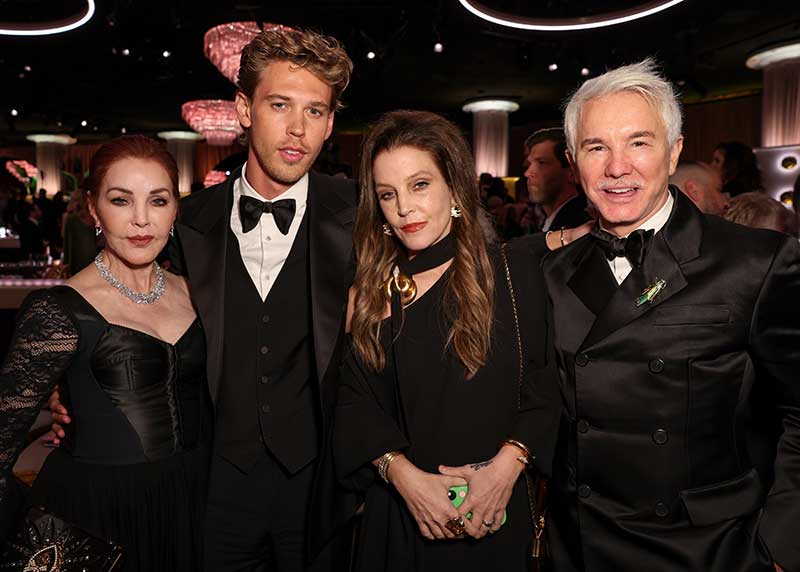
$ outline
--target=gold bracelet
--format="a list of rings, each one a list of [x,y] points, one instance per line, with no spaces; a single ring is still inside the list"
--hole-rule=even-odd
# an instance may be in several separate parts
[[[502,440],[501,445],[510,445],[515,447],[521,450],[525,454],[515,458],[519,461],[524,465],[529,466],[530,464],[536,457],[532,455],[528,447],[519,441],[512,439],[507,439],[503,441]]]
[[[397,452],[389,452],[380,457],[377,467],[379,475],[387,484],[389,483],[388,478],[388,470],[391,463],[399,457],[401,453]]]
[[[560,231],[560,235],[559,235],[561,247],[564,247],[565,245],[564,234],[564,227],[561,227]]]

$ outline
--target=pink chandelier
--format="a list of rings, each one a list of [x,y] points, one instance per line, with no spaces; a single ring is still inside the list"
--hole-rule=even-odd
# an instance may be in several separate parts
[[[240,65],[240,58],[242,50],[261,30],[282,29],[292,29],[281,25],[265,23],[261,29],[255,21],[247,21],[243,22],[234,22],[218,25],[208,30],[204,37],[204,54],[225,77],[235,84],[237,83],[238,72]]]
[[[25,184],[29,183],[32,178],[38,177],[39,173],[37,168],[24,160],[8,160],[6,163],[6,168],[9,173],[21,182]]]
[[[181,109],[182,117],[193,130],[203,135],[209,145],[222,146],[231,145],[243,132],[236,111],[234,102],[227,100],[197,100],[184,103]]]

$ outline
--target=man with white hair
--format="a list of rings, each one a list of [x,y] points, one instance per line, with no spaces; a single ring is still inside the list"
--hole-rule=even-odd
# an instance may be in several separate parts
[[[690,198],[697,208],[706,214],[721,215],[727,206],[730,198],[721,192],[722,182],[719,172],[706,163],[691,161],[679,163],[674,173],[669,179],[669,183],[680,189],[686,196]]]
[[[564,410],[554,462],[547,533],[556,571],[726,572],[800,570],[800,386],[800,320],[793,308],[800,296],[800,249],[796,241],[773,232],[748,229],[701,213],[683,194],[667,184],[682,151],[681,110],[672,88],[649,59],[589,80],[573,94],[564,112],[569,157],[600,217],[592,233],[546,256],[542,264],[554,312],[556,361],[559,369]]]

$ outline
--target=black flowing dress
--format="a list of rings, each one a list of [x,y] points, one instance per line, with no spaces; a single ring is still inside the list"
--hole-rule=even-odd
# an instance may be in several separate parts
[[[109,323],[75,290],[64,285],[30,294],[19,313],[16,331],[0,376],[0,529],[8,532],[18,515],[13,505],[17,501],[11,469],[24,444],[25,435],[57,383],[61,382],[61,398],[73,418],[61,446],[49,455],[33,486],[30,502],[98,537],[114,541],[125,547],[125,572],[195,571],[201,568],[201,527],[208,458],[211,412],[205,375],[205,337],[197,318],[174,345],[137,330]]]
[[[554,370],[548,362],[548,333],[547,306],[537,262],[513,247],[508,253],[522,331],[525,379],[519,384],[519,357],[514,315],[503,263],[498,250],[491,251],[495,274],[495,306],[491,350],[486,364],[472,379],[465,379],[465,370],[452,349],[444,347],[450,325],[444,317],[444,297],[449,270],[427,292],[405,309],[401,334],[393,344],[389,319],[382,322],[381,339],[388,365],[382,372],[371,371],[351,349],[344,361],[334,431],[334,463],[343,486],[364,492],[365,501],[356,558],[357,571],[389,571],[393,572],[457,570],[464,571],[504,570],[509,572],[526,570],[526,553],[533,535],[525,478],[518,479],[507,507],[507,521],[497,533],[476,541],[472,539],[426,541],[400,495],[378,478],[370,462],[388,451],[402,450],[419,469],[438,474],[438,464],[458,466],[493,458],[504,439],[512,438],[527,444],[547,471],[560,411],[554,404],[558,391]]]

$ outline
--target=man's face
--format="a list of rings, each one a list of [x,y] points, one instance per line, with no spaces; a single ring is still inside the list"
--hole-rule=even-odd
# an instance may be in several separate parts
[[[331,107],[332,90],[327,84],[306,69],[297,67],[286,61],[276,61],[269,64],[262,72],[252,99],[240,92],[236,93],[236,107],[240,122],[245,128],[249,128],[250,148],[248,159],[248,179],[257,189],[264,184],[273,191],[281,192],[299,180],[311,167],[332,129],[334,113]]]
[[[527,180],[527,186],[530,200],[534,203],[548,205],[555,204],[558,200],[566,179],[570,176],[569,169],[562,166],[555,154],[555,141],[544,141],[533,145],[527,157],[528,166],[524,174]]]
[[[668,198],[668,178],[675,170],[682,146],[682,136],[671,147],[668,143],[666,129],[657,110],[639,94],[627,92],[620,92],[587,101],[578,122],[575,163],[584,189],[589,200],[596,206],[605,228],[619,236],[625,236],[642,224],[660,209]]]
[[[703,174],[696,182],[699,198],[695,202],[699,209],[705,213],[719,215],[724,211],[728,204],[728,197],[722,194],[722,181],[720,173],[716,170],[709,166],[705,166]]]

